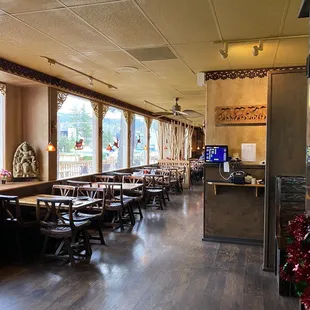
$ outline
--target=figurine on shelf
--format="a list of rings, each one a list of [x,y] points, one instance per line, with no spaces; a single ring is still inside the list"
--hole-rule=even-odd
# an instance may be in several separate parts
[[[119,141],[117,137],[115,142],[114,140],[113,147],[119,148]]]
[[[85,140],[81,139],[78,141],[76,141],[75,148],[75,150],[83,150],[83,141]]]
[[[5,169],[1,169],[0,172],[1,182],[2,184],[6,184],[7,178],[10,177],[11,177],[11,172]]]
[[[109,144],[106,149],[108,151],[112,151],[112,146]]]

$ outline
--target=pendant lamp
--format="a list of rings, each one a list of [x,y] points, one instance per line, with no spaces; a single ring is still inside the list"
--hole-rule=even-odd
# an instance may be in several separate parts
[[[49,119],[51,116],[51,105],[52,107],[51,98],[51,88],[49,88],[48,90],[48,94],[49,102],[48,100],[49,110]],[[56,150],[55,146],[51,143],[53,142],[49,142],[46,149],[49,152],[55,152]],[[48,62],[50,66],[50,87],[52,83],[51,68],[52,62],[48,59]],[[49,133],[49,138],[51,138],[51,123],[52,122],[48,121]]]

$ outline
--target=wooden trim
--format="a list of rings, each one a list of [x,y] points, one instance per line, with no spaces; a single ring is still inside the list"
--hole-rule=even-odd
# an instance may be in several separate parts
[[[250,239],[240,238],[226,237],[212,236],[202,237],[202,241],[212,242],[227,243],[239,244],[248,245],[253,245],[260,246],[264,243],[260,240]]]
[[[257,78],[262,78],[267,77],[269,71],[277,71],[280,73],[284,71],[293,72],[296,70],[301,71],[301,70],[305,70],[307,68],[304,66],[296,66],[294,67],[290,67],[268,68],[263,68],[249,69],[231,70],[213,71],[209,71],[205,72],[205,81],[212,80],[217,80],[236,79],[241,78],[239,79],[250,78],[250,79]]]

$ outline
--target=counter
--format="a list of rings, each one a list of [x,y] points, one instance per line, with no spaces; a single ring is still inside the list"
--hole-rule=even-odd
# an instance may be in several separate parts
[[[264,222],[264,185],[260,184],[233,184],[226,181],[220,176],[218,164],[204,164],[204,207],[203,240],[210,241],[250,244],[263,244]],[[238,169],[250,174],[257,179],[264,179],[265,171],[265,166],[259,165],[241,165]],[[229,173],[224,175],[228,177]]]

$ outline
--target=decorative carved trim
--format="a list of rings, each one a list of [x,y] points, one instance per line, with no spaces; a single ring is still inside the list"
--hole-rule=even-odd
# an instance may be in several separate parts
[[[217,126],[222,125],[234,125],[247,124],[262,125],[266,124],[267,116],[267,106],[263,104],[262,105],[244,106],[223,106],[215,108],[215,122]]]
[[[102,118],[103,120],[109,108],[109,106],[104,104],[93,101],[91,101],[91,105],[94,111],[96,117],[98,118],[99,116],[99,103],[102,107]]]
[[[148,130],[150,130],[150,129],[152,122],[153,119],[148,117],[144,117],[144,121]]]
[[[68,95],[68,93],[66,93],[58,91],[57,94],[57,110],[60,110],[63,104],[66,100]]]
[[[262,78],[266,77],[269,71],[276,71],[297,70],[304,70],[307,68],[303,66],[298,66],[296,67],[292,67],[270,68],[265,68],[251,69],[235,70],[215,71],[211,71],[205,72],[205,81],[212,80],[219,80],[234,79],[241,78],[239,79],[250,78],[250,79],[257,78]]]
[[[104,104],[107,104],[114,107],[131,111],[143,115],[152,116],[152,112],[146,110],[139,107],[134,106],[130,104],[86,88],[63,80],[58,78],[24,66],[15,63],[2,58],[0,58],[0,71],[3,71],[9,73],[49,85],[67,92],[76,94]],[[165,121],[170,120],[163,118],[160,120]]]
[[[0,84],[0,93],[2,93],[5,97],[6,93],[6,85],[1,83]]]
[[[128,126],[128,129],[132,123],[132,122],[134,118],[134,114],[128,111],[123,110],[125,111],[123,111],[124,117]]]

